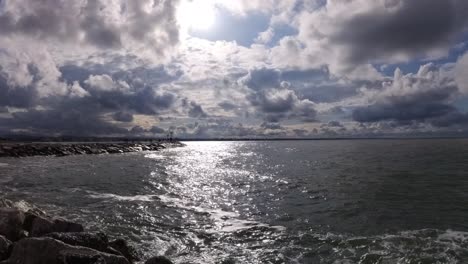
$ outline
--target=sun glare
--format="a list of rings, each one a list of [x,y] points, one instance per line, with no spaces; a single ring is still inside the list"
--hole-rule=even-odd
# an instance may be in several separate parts
[[[207,0],[195,0],[191,1],[187,0],[182,2],[178,12],[177,18],[179,22],[180,26],[188,31],[193,30],[201,30],[205,31],[210,29],[214,25],[216,18],[216,9],[213,1]]]

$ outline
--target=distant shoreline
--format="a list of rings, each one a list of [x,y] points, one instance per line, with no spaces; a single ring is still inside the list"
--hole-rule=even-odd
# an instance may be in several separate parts
[[[42,156],[61,156],[80,155],[103,154],[117,154],[133,152],[148,151],[156,151],[167,148],[184,146],[185,145],[178,141],[159,141],[155,142],[136,142],[138,143],[120,142],[50,142],[0,142],[0,157],[19,157]]]
[[[329,141],[352,140],[453,140],[468,139],[468,136],[457,136],[435,137],[424,137],[419,137],[347,137],[325,138],[178,138],[173,140],[146,138],[66,138],[65,139],[59,138],[1,138],[0,136],[0,145],[5,144],[98,144],[145,144],[143,145],[158,143],[167,143],[174,142],[178,143],[182,142],[211,141]]]

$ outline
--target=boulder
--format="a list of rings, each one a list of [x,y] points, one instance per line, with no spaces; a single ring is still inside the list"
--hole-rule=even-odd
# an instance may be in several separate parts
[[[25,223],[25,228],[29,228],[28,223],[30,221],[29,217],[33,217],[31,224],[30,229],[26,229],[32,237],[38,237],[51,233],[55,231],[54,224],[52,221],[44,217],[38,216],[34,216],[28,215],[28,219],[27,217]]]
[[[64,233],[70,232],[72,233],[81,232],[85,231],[82,225],[65,220],[60,218],[52,220],[41,216],[33,215],[29,215],[25,222],[25,229],[30,232],[30,235],[34,237],[40,237],[53,232]],[[30,221],[29,217],[33,218],[31,222],[30,229],[26,229],[29,227],[29,221]]]
[[[109,245],[109,241],[107,236],[103,233],[77,232],[79,233],[73,232],[75,233],[51,233],[47,235],[47,236],[73,246],[80,246],[94,249],[103,252],[107,252]]]
[[[23,239],[15,244],[8,260],[0,262],[0,264],[85,264],[99,264],[103,263],[110,264],[129,264],[128,260],[122,256],[113,255],[97,251],[93,249],[82,247],[68,245],[62,242],[49,237],[45,237],[43,238],[29,238]]]
[[[86,250],[64,250],[59,253],[59,263],[64,264],[107,264],[105,260],[101,255],[94,252],[90,252]]]
[[[54,228],[55,232],[83,232],[84,230],[83,226],[80,224],[69,221],[65,219],[60,218],[56,218],[55,220],[54,218]]]
[[[159,256],[148,259],[145,263],[146,264],[173,264],[169,259],[163,256]]]
[[[136,251],[132,246],[128,245],[127,241],[126,241],[122,239],[117,239],[115,240],[110,242],[109,245],[111,247],[119,252],[125,257],[132,263],[136,261],[140,261],[140,259]]]
[[[0,261],[4,260],[8,258],[10,253],[12,244],[11,241],[10,241],[3,236],[0,235]]]
[[[16,208],[0,208],[0,235],[4,236],[8,239],[12,241],[17,241],[25,236],[24,231],[22,227],[25,219],[24,213]]]
[[[0,208],[9,208],[13,207],[13,202],[7,199],[1,198],[0,199]]]

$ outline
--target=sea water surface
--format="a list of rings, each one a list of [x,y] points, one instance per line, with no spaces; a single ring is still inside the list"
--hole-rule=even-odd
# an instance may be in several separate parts
[[[90,230],[102,230],[112,235],[126,237],[145,258],[157,255],[166,255],[176,263],[444,263],[468,263],[468,140],[461,139],[441,140],[337,140],[315,141],[195,142],[188,142],[186,147],[168,149],[157,152],[146,152],[117,155],[93,155],[58,157],[0,158],[0,193],[8,198],[29,201],[57,215],[81,222]]]

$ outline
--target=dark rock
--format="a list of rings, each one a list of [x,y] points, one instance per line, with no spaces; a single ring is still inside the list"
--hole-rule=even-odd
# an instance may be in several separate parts
[[[24,237],[24,231],[22,227],[25,217],[23,212],[15,208],[0,208],[0,235],[4,236],[8,239],[12,241],[16,241]]]
[[[106,264],[106,262],[104,258],[100,255],[99,254],[94,252],[90,252],[86,250],[64,250],[59,253],[59,262],[63,264]]]
[[[163,256],[159,256],[148,259],[145,263],[146,264],[173,264],[169,259]]]
[[[36,237],[44,236],[44,235],[56,232],[59,233],[64,233],[71,232],[69,233],[83,232],[84,230],[83,226],[79,224],[60,218],[52,220],[45,217],[35,215],[31,214],[33,215],[28,215],[27,221],[25,221],[25,228],[29,227],[30,218],[33,218],[30,226],[30,230],[25,229],[29,231],[31,236]]]
[[[63,242],[69,245],[76,246],[80,246],[94,249],[100,251],[104,252],[108,249],[109,243],[108,237],[103,233],[78,232],[79,233],[51,233],[46,236]]]
[[[129,264],[128,260],[121,256],[114,255],[101,252],[89,248],[72,246],[48,237],[43,238],[29,238],[23,239],[15,244],[10,257],[8,260],[0,262],[0,264],[75,264],[88,263],[99,264],[103,263],[110,264]],[[100,260],[101,257],[104,261],[104,262]]]
[[[140,259],[135,249],[129,245],[128,245],[127,241],[126,241],[122,239],[118,239],[109,243],[109,246],[118,251],[132,263],[136,261],[140,261]]]
[[[8,258],[10,254],[12,244],[11,241],[10,241],[4,237],[0,235],[0,261],[4,260]]]
[[[7,199],[1,198],[0,199],[0,208],[9,208],[13,207],[13,202]]]
[[[29,217],[34,217],[31,223],[31,226],[29,230],[30,236],[34,237],[38,237],[51,233],[55,231],[54,224],[52,221],[46,218],[39,216],[32,216],[30,215]],[[31,219],[27,218],[27,222],[31,221],[29,220]]]
[[[83,226],[80,224],[69,221],[65,219],[58,218],[54,220],[54,231],[57,232],[83,232],[84,230]]]

